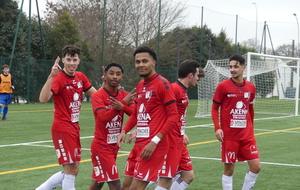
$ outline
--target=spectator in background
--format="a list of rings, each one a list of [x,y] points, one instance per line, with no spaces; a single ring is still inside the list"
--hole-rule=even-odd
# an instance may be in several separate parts
[[[11,103],[12,95],[14,87],[14,82],[13,77],[9,72],[9,66],[5,64],[5,65],[2,66],[2,72],[0,75],[0,114],[2,113],[2,118],[0,118],[4,121],[8,121],[8,119],[6,117],[6,116],[8,112],[8,105]],[[3,113],[1,112],[3,111]]]

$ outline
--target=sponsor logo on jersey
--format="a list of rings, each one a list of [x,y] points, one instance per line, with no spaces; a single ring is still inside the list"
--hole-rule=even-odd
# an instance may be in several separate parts
[[[232,109],[230,112],[230,114],[237,115],[246,115],[248,112],[246,105],[241,101],[238,101],[236,104],[236,109]]]
[[[237,95],[235,94],[227,94],[227,97],[237,97]]]
[[[80,96],[76,91],[73,95],[73,102],[70,102],[69,108],[71,109],[72,113],[79,113],[81,105]]]
[[[149,113],[146,113],[146,108],[143,102],[139,107],[137,117],[138,122],[144,122],[148,123],[149,120],[151,120],[151,118]]]
[[[236,157],[235,152],[228,152],[227,155],[228,158],[231,159],[236,159]]]
[[[122,124],[122,118],[119,114],[117,115],[109,122],[107,122],[106,127],[107,128],[121,128]]]
[[[66,89],[73,89],[73,87],[71,86],[66,86]]]
[[[146,112],[146,108],[143,102],[139,107],[137,117],[137,137],[149,137],[150,133],[150,130],[148,126],[148,122],[152,119],[151,118],[150,114]]]

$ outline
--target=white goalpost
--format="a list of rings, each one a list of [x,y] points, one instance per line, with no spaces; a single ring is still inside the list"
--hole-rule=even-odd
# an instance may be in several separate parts
[[[248,52],[247,54],[243,55],[246,60],[246,71],[243,73],[246,80],[250,81],[256,86],[255,113],[265,114],[286,115],[298,115],[299,84],[299,72],[300,58],[277,56]],[[228,59],[223,59],[221,60],[208,60],[208,61],[204,69],[205,73],[205,77],[201,79],[198,85],[198,106],[196,116],[194,117],[205,118],[211,117],[211,112],[212,98],[216,88],[219,83],[224,80],[231,77],[229,70],[229,64]]]

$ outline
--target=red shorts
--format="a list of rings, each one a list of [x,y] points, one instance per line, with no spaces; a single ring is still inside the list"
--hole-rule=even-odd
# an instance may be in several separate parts
[[[127,176],[131,176],[137,179],[144,181],[151,181],[155,182],[158,180],[159,174],[163,164],[165,161],[168,150],[167,148],[161,147],[157,147],[151,156],[150,159],[146,160],[142,160],[139,156],[144,148],[145,147],[138,147],[134,146],[131,151],[126,163],[125,172],[124,174]]]
[[[259,156],[258,149],[257,147],[255,138],[251,138],[253,139],[249,139],[242,141],[238,141],[224,140],[221,144],[221,150],[222,158],[222,162],[227,163],[235,163],[237,159],[240,162],[258,159],[260,158]]]
[[[118,147],[117,146],[115,150],[111,150],[111,152],[94,150],[92,147],[91,152],[91,157],[93,168],[92,175],[92,179],[96,179],[98,183],[104,182],[108,182],[116,180],[120,179],[119,178],[119,176],[117,168],[116,161],[118,151]]]
[[[79,133],[72,133],[64,132],[52,131],[52,138],[54,146],[56,150],[56,153],[58,158],[58,162],[60,165],[73,163],[80,162],[81,158],[81,147]]]
[[[182,151],[182,152],[179,165],[177,172],[178,173],[184,171],[191,171],[193,170],[192,163],[188,150],[186,146],[183,146]]]
[[[174,178],[175,177],[178,170],[179,165],[181,156],[182,154],[182,147],[169,147],[169,151],[167,155],[166,160],[163,165],[159,176],[162,177],[170,178]]]

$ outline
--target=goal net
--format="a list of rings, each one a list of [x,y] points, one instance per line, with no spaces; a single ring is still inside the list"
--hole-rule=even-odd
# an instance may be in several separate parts
[[[253,53],[250,52],[242,56],[246,59],[246,69],[244,72],[244,77],[256,86],[255,113],[283,115],[298,115],[298,104],[299,90],[299,58],[287,57]],[[231,77],[229,69],[229,61],[227,58],[222,60],[208,60],[208,61],[204,69],[205,73],[205,77],[201,79],[198,85],[198,108],[195,117],[204,118],[211,117],[211,112],[212,98],[216,88],[219,83],[224,80]]]

